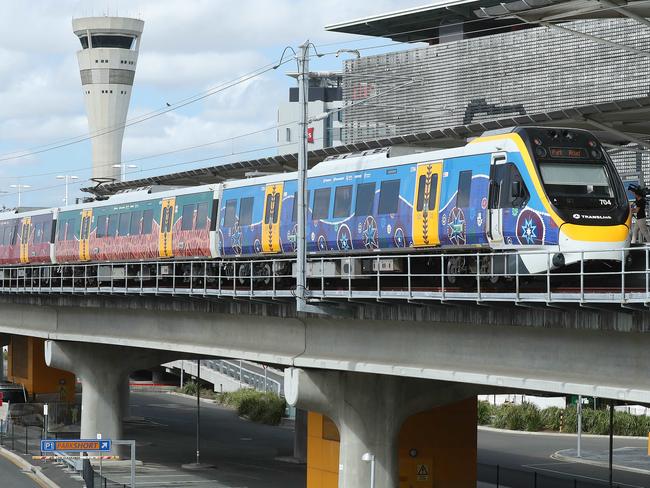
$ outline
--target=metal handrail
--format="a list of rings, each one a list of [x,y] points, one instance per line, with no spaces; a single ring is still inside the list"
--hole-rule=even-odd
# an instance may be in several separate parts
[[[400,300],[409,301],[432,300],[443,302],[448,300],[481,302],[490,301],[535,302],[541,303],[574,302],[581,305],[589,303],[641,304],[650,303],[650,253],[648,248],[635,247],[623,249],[575,250],[565,251],[564,255],[578,257],[576,267],[557,273],[550,269],[557,250],[505,251],[497,254],[476,250],[457,252],[329,256],[325,255],[308,257],[308,274],[309,298],[319,300]],[[255,299],[287,299],[295,296],[295,279],[292,269],[295,258],[264,257],[260,259],[235,259],[148,261],[0,266],[0,290],[7,293],[56,294],[188,295],[210,297],[231,297]],[[592,272],[586,263],[605,255],[617,255],[621,265]],[[535,256],[546,264],[546,270],[539,274],[526,274],[519,261]],[[500,269],[497,273],[492,269],[498,257],[507,262],[513,256],[514,270]],[[389,271],[381,271],[385,260],[400,260],[402,266]],[[470,272],[461,272],[454,269],[453,259],[472,267]],[[639,262],[638,269],[632,269],[626,262],[630,252]],[[423,268],[423,262],[436,263],[430,268]],[[499,287],[487,280],[505,282]]]

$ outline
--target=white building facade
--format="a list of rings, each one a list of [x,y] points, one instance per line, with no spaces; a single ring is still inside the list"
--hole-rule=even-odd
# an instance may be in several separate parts
[[[79,38],[82,48],[77,55],[92,145],[92,178],[120,180],[121,168],[121,153],[124,130],[134,79],[144,22],[138,19],[117,17],[89,17],[72,20],[74,34]]]
[[[341,82],[342,76],[340,72],[311,72],[310,76],[308,106],[308,118],[318,118],[308,124],[308,151],[342,144],[341,137],[341,129],[343,125],[342,96]],[[300,106],[298,102],[298,87],[290,88],[288,101],[281,104],[278,109],[278,117],[277,146],[279,154],[297,153],[300,135],[298,125]],[[325,113],[329,113],[327,117],[322,118],[318,117]],[[288,75],[296,78],[296,74],[292,73]]]

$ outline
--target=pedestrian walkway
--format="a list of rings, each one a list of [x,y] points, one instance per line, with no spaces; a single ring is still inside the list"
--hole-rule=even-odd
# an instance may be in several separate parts
[[[613,454],[613,462],[614,468],[621,470],[650,475],[650,457],[646,448],[640,447],[622,447],[614,449]],[[577,457],[577,449],[566,449],[555,452],[552,457],[558,460],[588,464],[607,468],[609,465],[609,451],[605,450],[601,451],[581,450],[581,457]]]

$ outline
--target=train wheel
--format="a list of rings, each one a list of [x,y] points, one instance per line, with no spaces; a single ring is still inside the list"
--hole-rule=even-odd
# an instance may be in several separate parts
[[[258,266],[256,271],[257,281],[261,283],[265,286],[267,286],[271,283],[272,277],[272,269],[270,263],[266,262]]]
[[[446,260],[446,276],[447,282],[451,285],[456,285],[459,281],[461,277],[459,275],[466,273],[465,261],[463,257],[452,257]]]

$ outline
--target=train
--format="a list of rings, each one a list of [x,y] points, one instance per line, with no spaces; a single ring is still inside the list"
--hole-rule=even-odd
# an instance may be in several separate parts
[[[565,268],[581,261],[620,262],[629,243],[631,214],[623,183],[602,144],[589,131],[565,128],[519,127],[486,133],[457,148],[397,155],[390,151],[362,153],[333,158],[318,164],[308,171],[306,203],[306,239],[308,256],[320,256],[319,263],[331,263],[331,274],[373,275],[378,269],[372,256],[382,255],[381,268],[387,272],[403,272],[404,256],[428,255],[422,266],[436,268],[431,255],[446,254],[444,272],[451,276],[474,273],[479,266],[485,274],[538,273]],[[297,172],[288,172],[158,192],[152,190],[121,193],[110,198],[61,207],[0,215],[0,264],[8,267],[47,264],[128,263],[184,262],[197,259],[214,261],[214,266],[229,266],[231,273],[262,275],[277,273],[291,276],[293,271],[287,262],[269,267],[269,259],[295,256],[297,243]],[[359,256],[353,269],[342,269],[344,256]],[[466,251],[486,258],[472,261],[457,255]],[[533,253],[525,251],[544,251],[551,254]]]

